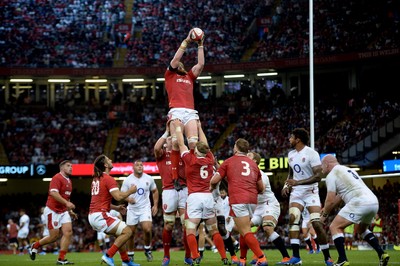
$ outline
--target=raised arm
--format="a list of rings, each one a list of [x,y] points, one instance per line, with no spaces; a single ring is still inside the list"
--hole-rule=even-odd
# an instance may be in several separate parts
[[[191,31],[190,31],[186,38],[183,40],[180,46],[176,52],[173,59],[171,60],[170,65],[172,68],[176,68],[179,66],[179,62],[180,62],[182,57],[185,52],[186,49],[188,45],[191,41],[190,36]],[[203,60],[204,58],[204,51],[203,53]]]
[[[169,131],[167,126],[165,133],[164,131],[164,133],[157,141],[154,146],[154,154],[156,159],[161,157],[163,155],[164,151],[163,146],[164,148],[164,145],[167,141],[168,135],[169,137]]]
[[[192,71],[195,76],[197,77],[201,74],[205,64],[204,44],[204,39],[205,37],[203,33],[203,37],[198,43],[198,49],[197,64],[192,67]]]
[[[208,145],[207,137],[206,136],[202,128],[200,120],[197,120],[197,124],[199,136],[199,141],[201,141]]]
[[[171,122],[174,123],[175,127],[175,131],[178,145],[179,146],[180,154],[184,153],[183,152],[188,150],[188,148],[185,144],[184,142],[184,138],[181,125],[182,123],[178,120],[177,119]]]

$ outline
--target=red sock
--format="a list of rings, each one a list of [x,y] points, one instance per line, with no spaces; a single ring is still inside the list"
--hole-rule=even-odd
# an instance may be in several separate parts
[[[190,248],[188,244],[186,232],[186,229],[184,229],[183,234],[183,243],[185,250],[185,258],[189,258],[191,257]]]
[[[255,237],[253,233],[249,232],[244,237],[245,241],[247,245],[253,252],[258,258],[260,258],[264,255],[259,245],[259,243]]]
[[[67,252],[66,250],[60,250],[59,255],[59,260],[64,260],[65,258],[65,256]]]
[[[35,242],[35,244],[33,246],[34,250],[35,249],[41,248],[39,247],[41,246],[39,241]]]
[[[178,178],[178,169],[179,165],[180,155],[179,151],[172,150],[171,154],[171,158],[172,176],[173,180],[179,179]]]
[[[200,255],[198,251],[198,246],[196,238],[194,234],[190,234],[188,235],[187,236],[187,241],[190,248],[190,249],[192,256],[193,259],[200,257]]]
[[[164,252],[164,257],[166,257],[170,258],[170,246],[172,238],[172,231],[169,231],[164,228],[163,231],[162,237]]]
[[[108,250],[107,253],[108,257],[112,258],[116,253],[119,249],[114,243]]]
[[[244,237],[241,234],[239,238],[240,248],[240,258],[246,258],[247,256],[248,247]]]
[[[310,237],[312,244],[313,250],[314,250],[318,249],[316,247],[316,243],[313,237]]]
[[[215,232],[217,233],[213,234],[212,239],[222,259],[225,259],[226,257],[226,252],[224,242],[219,232]]]
[[[118,252],[120,253],[121,260],[125,262],[128,261],[129,261],[129,257],[126,251],[122,252]]]

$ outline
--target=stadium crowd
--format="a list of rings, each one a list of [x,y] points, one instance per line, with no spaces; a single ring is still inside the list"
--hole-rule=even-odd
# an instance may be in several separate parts
[[[89,110],[85,107],[64,108],[55,110],[47,109],[37,111],[9,106],[1,111],[2,125],[1,135],[10,161],[21,164],[36,163],[43,163],[47,164],[57,162],[66,155],[74,159],[74,163],[91,163],[95,157],[103,152],[110,127],[109,113],[103,108]],[[239,136],[248,139],[259,153],[265,158],[285,156],[288,149],[287,134],[293,127],[308,127],[309,122],[308,104],[298,99],[293,100],[289,97],[278,104],[273,96],[264,102],[246,92],[241,92],[236,95],[225,94],[221,98],[230,99],[222,104],[217,100],[200,101],[201,95],[198,101],[198,108],[203,126],[217,157],[221,159],[228,158],[231,154],[230,147]],[[315,108],[316,149],[322,152],[332,152],[340,154],[347,149],[397,117],[400,109],[399,103],[390,99],[378,99],[375,93],[366,93],[355,100],[354,98],[331,101],[327,99],[320,100]],[[117,146],[113,152],[115,162],[130,162],[136,158],[146,161],[154,161],[152,148],[166,122],[166,107],[162,103],[138,103],[133,110],[128,102],[124,105],[107,107],[117,114],[111,125],[119,127]],[[235,113],[228,113],[231,108],[235,109]],[[249,102],[243,109],[243,102]],[[66,140],[69,145],[62,145]],[[251,111],[257,109],[257,113]]]
[[[1,25],[0,30],[0,66],[16,67],[20,66],[29,67],[73,67],[77,68],[88,67],[112,67],[116,46],[115,42],[114,29],[116,24],[124,22],[125,16],[124,1],[119,0],[101,1],[83,1],[79,0],[69,1],[64,0],[48,1],[8,0],[0,2]]]
[[[399,30],[397,30],[400,19],[400,10],[399,3],[395,1],[384,1],[379,4],[363,1],[352,1],[344,3],[340,3],[333,1],[314,1],[314,52],[316,56],[385,49],[397,48],[397,44],[400,40]],[[252,61],[281,58],[296,58],[309,57],[309,32],[302,29],[308,29],[308,1],[280,1],[271,14],[270,20],[259,29],[260,35],[256,51],[251,57]]]
[[[52,164],[61,160],[66,156],[74,159],[73,163],[85,163],[92,162],[95,157],[103,152],[108,132],[108,126],[106,116],[100,112],[86,112],[72,109],[42,110],[34,112],[28,110],[18,109],[9,106],[8,110],[3,110],[1,116],[3,123],[2,139],[4,140],[3,145],[7,152],[9,160],[16,164],[43,163],[48,164]]]
[[[183,1],[177,1],[155,5],[149,3],[145,1],[135,1],[133,12],[134,23],[138,23],[142,29],[141,38],[133,39],[128,45],[129,52],[126,58],[127,65],[153,66],[166,64],[173,54],[176,46],[182,38],[180,34],[185,25],[196,25],[206,30],[207,42],[213,44],[206,52],[207,62],[212,64],[237,62],[246,57],[245,52],[250,48],[255,50],[249,60],[254,61],[282,58],[289,58],[308,57],[308,32],[301,29],[308,28],[308,1],[231,1],[227,3],[223,1],[203,2],[196,5],[185,6],[191,12],[181,12]],[[400,14],[398,4],[392,2],[384,3],[380,5],[351,2],[343,6],[333,2],[317,1],[315,5],[315,34],[314,43],[316,55],[326,55],[350,52],[396,48],[400,37],[397,29]],[[196,53],[190,49],[189,54],[194,57]],[[202,16],[191,16],[198,13],[202,12]],[[344,15],[352,19],[342,19]],[[354,34],[361,31],[364,34]],[[373,17],[369,16],[373,12]]]
[[[175,53],[175,48],[183,37],[182,33],[195,26],[205,29],[208,43],[206,53],[207,62],[213,64],[238,62],[242,60],[254,61],[308,56],[308,32],[301,29],[308,28],[308,1],[238,1],[208,1],[187,5],[182,0],[168,1],[134,1],[132,10],[126,10],[124,1],[118,0],[84,2],[79,0],[70,1],[64,0],[50,1],[5,0],[0,3],[1,24],[0,29],[0,66],[49,67],[112,67],[115,58],[119,58],[117,48],[124,47],[128,50],[124,59],[126,66],[166,66]],[[384,1],[376,3],[356,2],[349,2],[343,5],[330,1],[315,1],[315,31],[314,46],[316,55],[328,55],[358,51],[381,50],[396,48],[400,40],[399,28],[400,8],[397,1]],[[131,16],[132,32],[122,32],[118,30],[118,24],[126,24]],[[196,54],[194,49],[188,49],[189,58],[194,59]]]

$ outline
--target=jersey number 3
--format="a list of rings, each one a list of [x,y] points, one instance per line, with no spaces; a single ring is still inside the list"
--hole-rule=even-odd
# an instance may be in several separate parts
[[[242,176],[249,176],[251,171],[250,169],[250,165],[249,163],[245,161],[241,161],[241,162],[243,166],[243,171],[241,172]]]

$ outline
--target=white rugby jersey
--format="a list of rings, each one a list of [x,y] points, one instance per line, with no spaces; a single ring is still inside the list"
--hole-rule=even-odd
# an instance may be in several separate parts
[[[26,214],[24,214],[20,217],[19,222],[20,230],[29,230],[30,219],[28,215]]]
[[[275,196],[274,192],[273,192],[270,184],[269,177],[264,172],[260,170],[262,176],[262,180],[265,186],[265,190],[262,194],[258,194],[258,200],[257,204],[263,204],[268,203],[269,205],[276,204],[276,203],[279,204],[279,203]]]
[[[223,199],[222,197],[221,200],[222,208],[224,217],[226,218],[230,216],[229,213],[230,213],[229,196],[227,196]]]
[[[288,157],[288,162],[293,171],[293,180],[302,180],[307,179],[312,176],[313,176],[313,172],[312,168],[316,166],[321,165],[320,155],[315,150],[308,146],[305,146],[301,151],[293,150],[289,152]],[[318,182],[311,184],[294,186],[293,189],[309,189],[314,187],[316,190],[318,187]]]
[[[149,196],[151,191],[157,188],[153,177],[145,173],[139,178],[132,173],[124,180],[120,190],[125,193],[133,185],[137,185],[137,192],[130,195],[129,198],[134,198],[135,202],[134,204],[129,203],[128,209],[134,209],[151,208],[151,202]]]
[[[357,172],[345,166],[341,165],[336,165],[326,177],[326,184],[328,192],[336,192],[342,199],[346,204],[349,202],[355,203],[361,205],[365,205],[373,203],[378,203],[378,200],[374,193],[368,188],[360,177]]]

